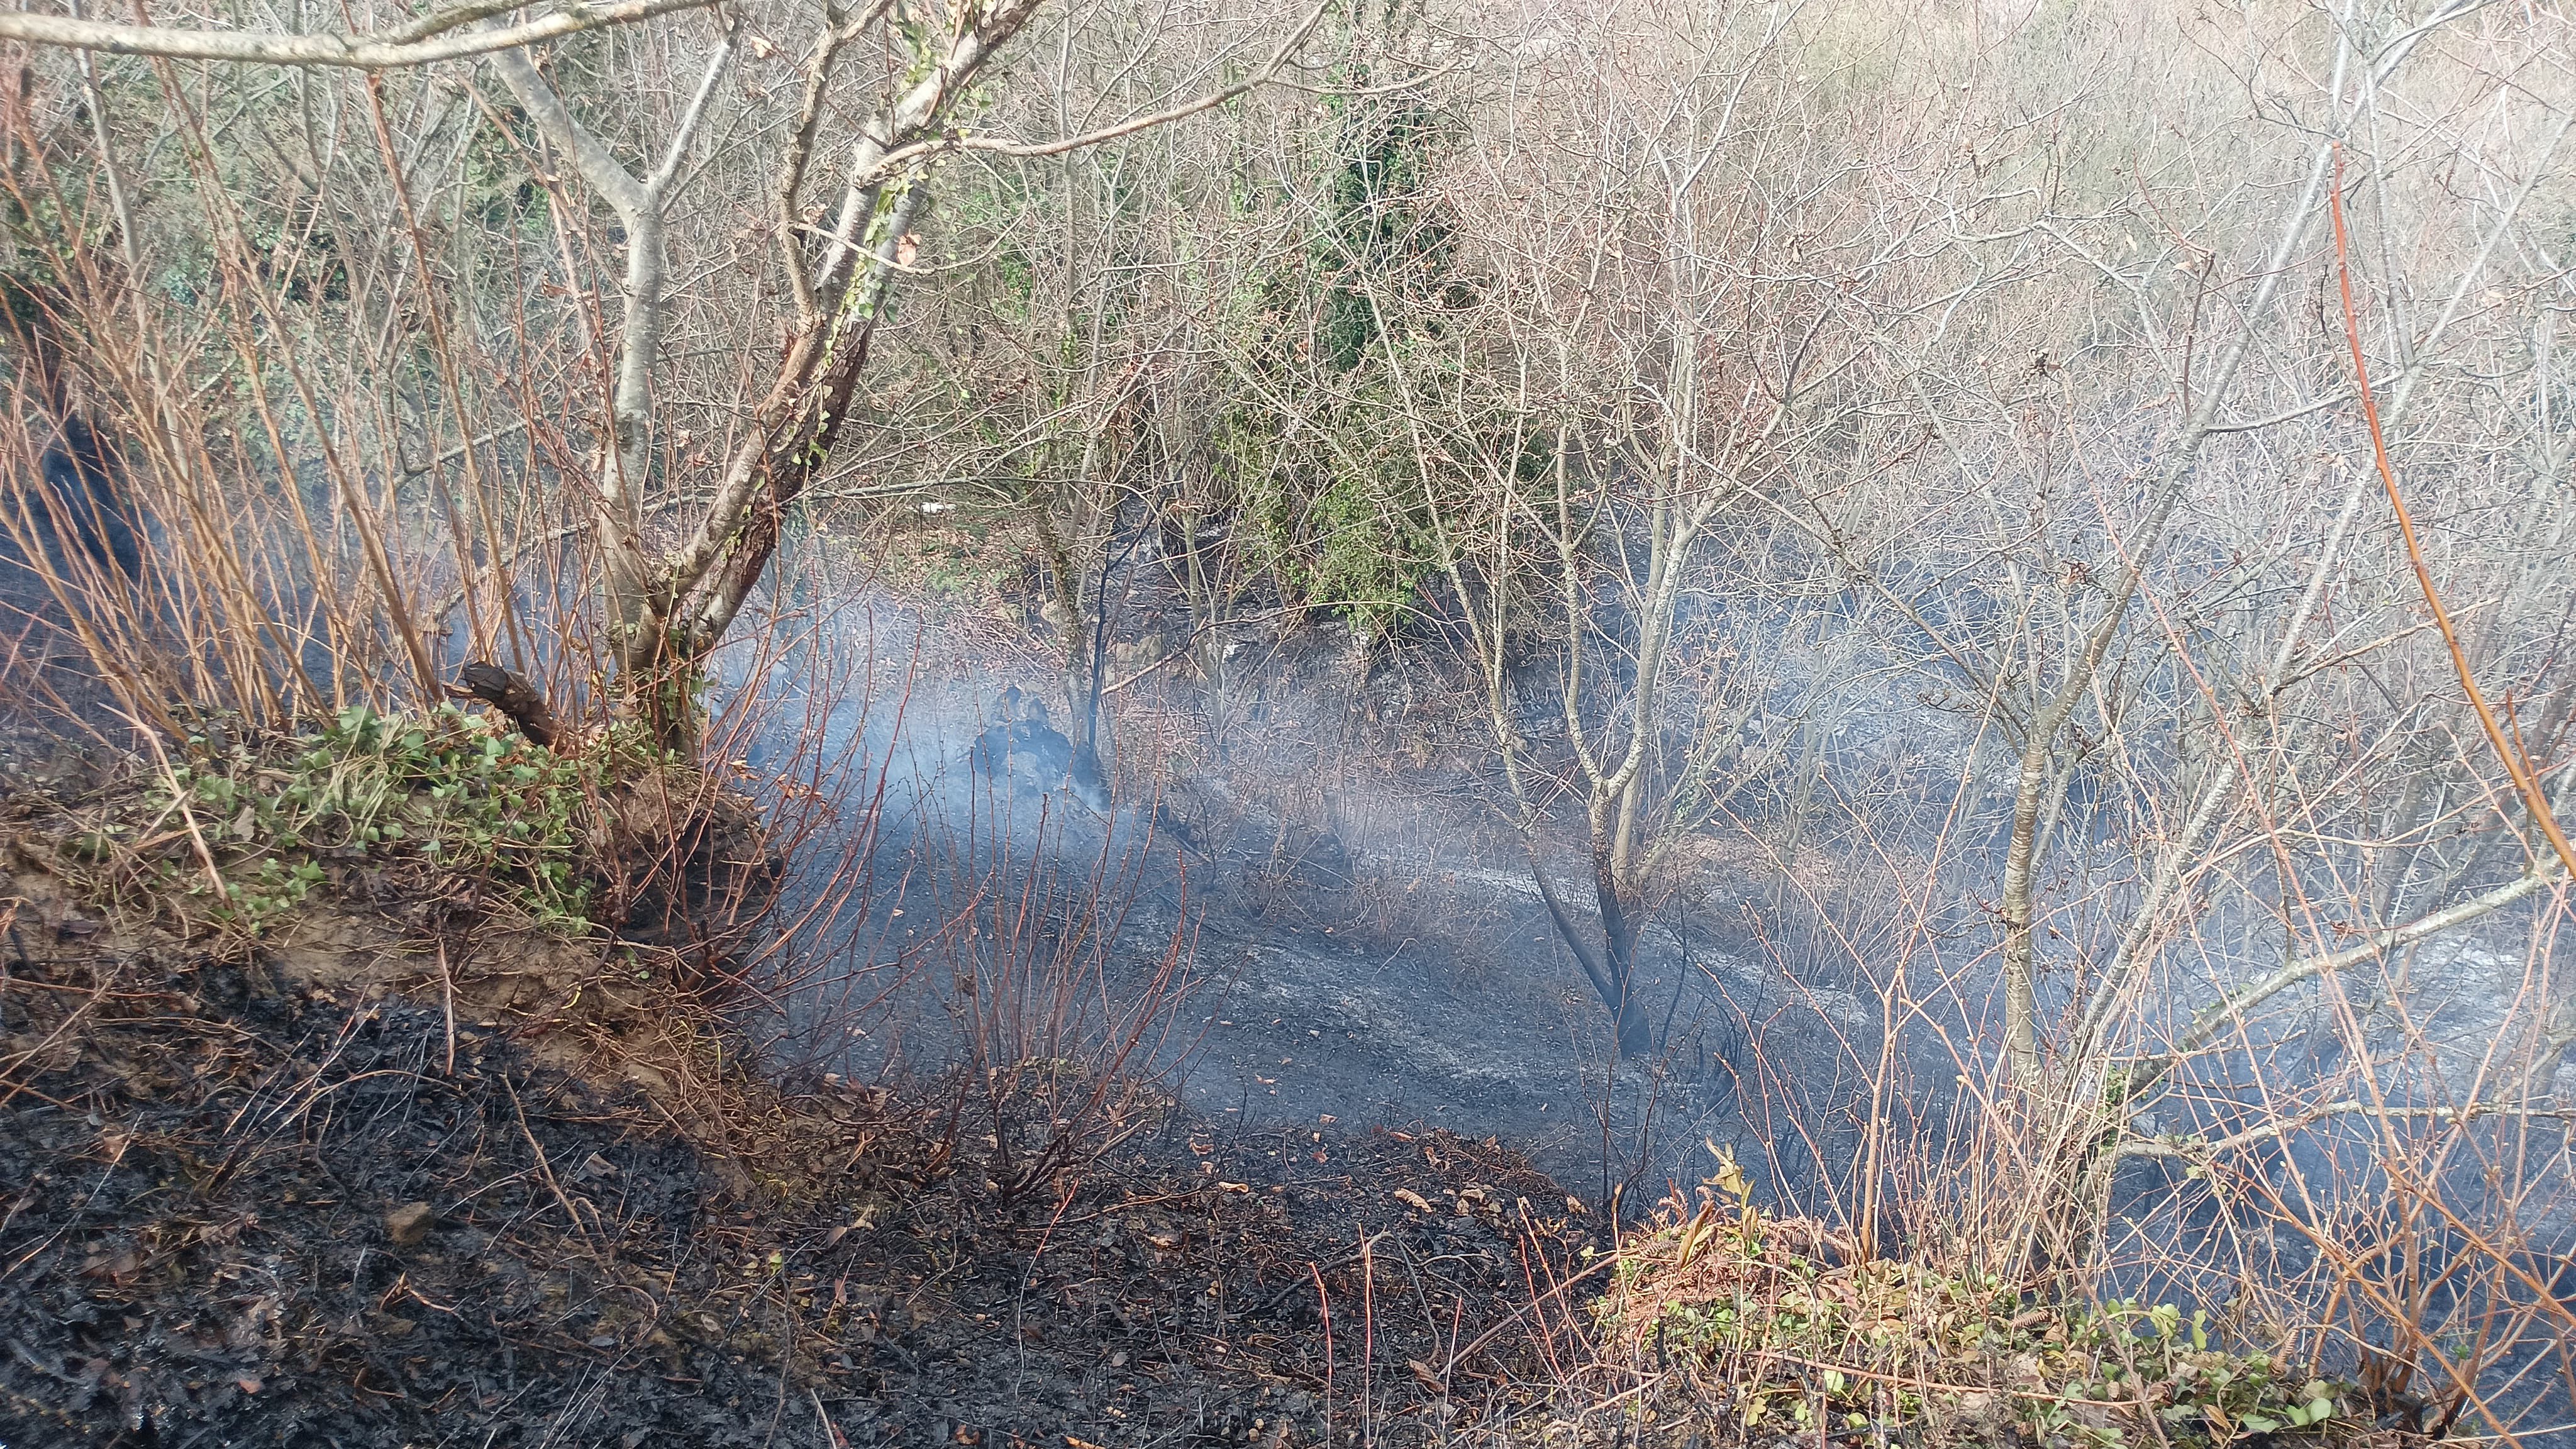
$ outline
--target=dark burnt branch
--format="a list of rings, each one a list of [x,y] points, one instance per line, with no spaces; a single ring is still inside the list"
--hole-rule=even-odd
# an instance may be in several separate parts
[[[522,734],[538,745],[559,753],[562,731],[543,693],[524,677],[504,667],[484,661],[467,662],[459,671],[459,684],[452,689],[456,697],[480,699],[510,718]]]

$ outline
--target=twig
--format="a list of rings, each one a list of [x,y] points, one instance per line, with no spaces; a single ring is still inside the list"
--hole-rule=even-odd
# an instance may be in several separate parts
[[[442,937],[436,944],[437,959],[442,986],[445,1039],[445,1056],[444,1075],[454,1077],[455,1043],[454,985]]]
[[[846,1449],[847,1440],[831,1421],[819,1395],[819,1390],[809,1386],[809,1394],[826,1434],[826,1449]]]
[[[180,782],[154,730],[129,719],[136,731],[151,750],[172,792],[173,801],[186,827],[190,839],[219,901],[230,902],[229,890],[187,802],[189,791]]]
[[[581,1237],[585,1245],[594,1256],[598,1255],[598,1246],[571,1199],[560,1186],[544,1150],[535,1138],[513,1084],[505,1073],[502,1080],[523,1135],[531,1149],[538,1173]]]
[[[2494,751],[2569,875],[2576,876],[2576,852],[2558,823],[2529,763],[2509,744],[2483,694],[2427,566],[2410,513],[2405,504],[2389,456],[2367,372],[2349,273],[2347,237],[2341,190],[2342,153],[2339,141],[2335,148],[2336,184],[2329,192],[2343,320],[2355,373],[2357,390],[2372,445],[2375,463],[2393,508],[2415,577],[2448,649],[2454,669]]]

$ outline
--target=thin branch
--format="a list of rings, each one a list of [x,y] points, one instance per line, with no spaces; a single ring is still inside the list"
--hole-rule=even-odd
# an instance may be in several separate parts
[[[2556,820],[2530,761],[2508,742],[2480,687],[2427,565],[2411,515],[2405,503],[2387,449],[2381,419],[2372,394],[2359,329],[2348,265],[2346,228],[2340,188],[2341,149],[2336,149],[2337,186],[2330,195],[2342,313],[2357,387],[2377,469],[2395,513],[2410,564],[2428,608],[2444,639],[2453,668],[2492,748],[2568,875],[2576,877],[2576,850]]]
[[[2204,430],[2210,434],[2219,434],[2254,431],[2276,426],[2341,404],[2352,399],[2349,393],[2338,393],[2259,419],[2240,422],[2213,422]]]
[[[875,186],[893,178],[907,167],[933,155],[975,151],[1019,158],[1032,158],[1056,155],[1097,145],[1208,111],[1268,84],[1285,66],[1318,26],[1332,0],[1320,0],[1264,65],[1240,82],[1167,109],[1080,134],[1041,142],[1027,142],[971,136],[959,133],[924,140],[887,152],[854,184]],[[1417,77],[1410,85],[1430,77]]]
[[[450,34],[475,21],[517,7],[494,0],[470,0],[465,4],[382,32],[305,34],[255,31],[212,31],[112,23],[21,13],[0,13],[0,40],[130,55],[295,66],[323,66],[375,70],[409,67],[495,52],[678,11],[708,7],[715,0],[613,0],[607,4],[571,3],[555,13],[515,25]]]
[[[735,54],[735,29],[726,23],[719,48],[681,119],[668,146],[662,164],[643,182],[647,196],[658,202],[676,175],[701,120],[708,100]]]
[[[2345,950],[2293,960],[2248,987],[2200,1009],[2175,1038],[2171,1050],[2131,1071],[2127,1096],[2132,1100],[2168,1073],[2185,1056],[2205,1045],[2227,1024],[2292,986],[2343,970],[2391,951],[2426,940],[2552,886],[2561,879],[2543,863],[2515,880],[2405,924],[2375,933],[2362,942]]]
[[[2394,1107],[2351,1098],[2320,1105],[2284,1120],[2272,1122],[2212,1141],[2188,1139],[2179,1142],[2148,1138],[2124,1141],[2118,1150],[2120,1156],[2205,1162],[2220,1154],[2274,1140],[2333,1116],[2367,1114],[2380,1119],[2425,1119],[2442,1126],[2465,1123],[2484,1116],[2505,1115],[2534,1120],[2576,1120],[2576,1107],[2542,1106],[2527,1102],[2480,1102],[2461,1107]]]

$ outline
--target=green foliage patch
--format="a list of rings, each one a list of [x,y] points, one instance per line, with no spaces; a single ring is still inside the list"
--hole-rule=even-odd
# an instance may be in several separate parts
[[[337,861],[408,865],[489,881],[526,916],[558,930],[586,930],[593,886],[582,868],[584,821],[620,746],[614,739],[575,756],[559,756],[502,727],[446,704],[421,716],[387,715],[359,704],[342,710],[311,732],[259,742],[193,736],[151,798],[164,824],[176,822],[210,853],[221,887],[198,860],[162,858],[156,868],[209,922],[254,934],[301,904]]]
[[[1720,1385],[1727,1430],[1744,1436],[1903,1435],[1905,1442],[1976,1443],[2008,1434],[2053,1449],[2091,1449],[2127,1444],[2337,1443],[2367,1432],[2352,1386],[2311,1378],[2277,1354],[2221,1346],[2205,1311],[2132,1301],[2033,1303],[1999,1276],[1839,1251],[1840,1265],[1809,1255],[1833,1240],[1816,1223],[1762,1215],[1730,1163],[1693,1213],[1671,1201],[1648,1233],[1623,1245],[1593,1316],[1603,1332],[1642,1356],[1681,1357]]]

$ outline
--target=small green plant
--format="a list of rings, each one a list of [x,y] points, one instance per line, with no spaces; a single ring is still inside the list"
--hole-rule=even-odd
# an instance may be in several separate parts
[[[1729,1411],[1741,1432],[1809,1425],[1816,1414],[1854,1431],[1873,1426],[1937,1442],[1943,1424],[1968,1427],[1970,1441],[2003,1418],[2040,1446],[2105,1446],[2141,1442],[2217,1446],[2297,1434],[2323,1444],[2348,1423],[2338,1406],[2353,1399],[2351,1387],[2293,1374],[2279,1355],[2214,1346],[2207,1312],[2132,1300],[2034,1305],[1993,1273],[1946,1274],[1920,1263],[1880,1259],[1828,1264],[1799,1251],[1827,1237],[1813,1224],[1758,1215],[1741,1170],[1721,1151],[1719,1173],[1705,1183],[1696,1212],[1677,1199],[1668,1204],[1655,1229],[1623,1246],[1607,1295],[1593,1305],[1597,1323],[1613,1336],[1722,1365],[1735,1394]]]
[[[446,704],[424,716],[386,715],[360,704],[340,711],[313,732],[267,743],[220,746],[196,736],[166,778],[158,805],[165,818],[183,809],[214,860],[223,887],[174,860],[163,865],[169,883],[199,901],[210,920],[254,933],[302,904],[335,863],[424,864],[496,883],[528,916],[561,930],[586,928],[591,887],[581,867],[581,821],[615,741],[580,756],[561,757]]]

